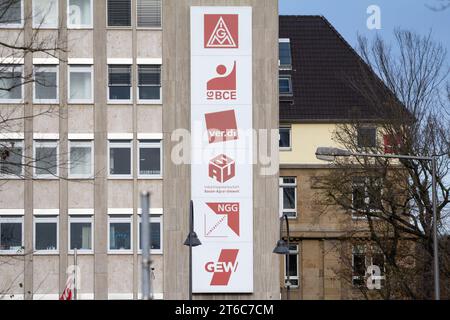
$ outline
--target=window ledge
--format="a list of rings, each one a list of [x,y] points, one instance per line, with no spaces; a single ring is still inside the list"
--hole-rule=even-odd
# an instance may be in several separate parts
[[[279,147],[279,150],[282,151],[292,151],[292,147]]]
[[[107,254],[110,255],[133,255],[133,250],[126,249],[128,250],[108,250]]]
[[[59,251],[51,251],[39,250],[35,250],[33,254],[35,255],[42,256],[54,256],[59,255]]]
[[[138,100],[137,104],[142,105],[161,105],[163,104],[162,100]]]

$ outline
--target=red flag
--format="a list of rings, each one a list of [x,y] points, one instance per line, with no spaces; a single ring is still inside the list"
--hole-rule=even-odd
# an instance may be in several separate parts
[[[73,284],[74,286],[73,276],[69,276],[67,280],[65,289],[64,290],[59,299],[60,300],[73,300]]]

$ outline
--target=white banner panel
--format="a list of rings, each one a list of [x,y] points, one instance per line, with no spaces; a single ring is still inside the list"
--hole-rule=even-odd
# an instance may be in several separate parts
[[[191,189],[194,206],[194,228],[203,245],[193,248],[193,293],[253,293],[253,197],[252,74],[252,7],[191,7],[191,131],[192,135],[191,158]]]

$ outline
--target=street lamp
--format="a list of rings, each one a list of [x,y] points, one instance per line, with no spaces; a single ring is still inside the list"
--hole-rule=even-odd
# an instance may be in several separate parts
[[[194,230],[194,215],[193,202],[191,199],[190,204],[189,229],[189,233],[184,243],[184,245],[189,246],[189,300],[192,300],[192,247],[195,247],[201,245],[201,242],[198,237]]]
[[[427,161],[431,162],[432,170],[432,195],[433,217],[433,244],[434,266],[434,278],[435,300],[440,300],[440,282],[439,267],[438,246],[437,223],[437,180],[436,176],[437,166],[437,156],[426,157],[420,156],[403,155],[385,154],[355,153],[337,148],[327,147],[319,147],[316,151],[316,159],[327,161],[332,161],[337,157],[342,156],[347,157],[351,156],[360,157],[387,158]]]
[[[289,260],[290,256],[289,251],[290,237],[289,226],[288,217],[285,213],[280,219],[280,238],[277,242],[277,244],[273,251],[273,253],[282,255],[286,255],[286,266],[287,282],[285,283],[287,290],[287,294],[286,297],[288,301],[290,298],[290,288],[291,284],[290,279]],[[286,223],[287,237],[287,244],[282,238],[282,221],[283,217]]]

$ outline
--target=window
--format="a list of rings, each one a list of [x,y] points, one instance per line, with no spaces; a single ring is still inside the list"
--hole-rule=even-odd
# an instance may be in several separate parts
[[[161,66],[157,65],[138,65],[138,85],[139,101],[148,101],[161,102]]]
[[[34,146],[35,146],[34,155],[34,173],[36,177],[53,177],[58,175],[58,146],[57,141],[41,140],[36,140]]]
[[[69,148],[70,152],[69,161],[70,162],[69,169],[69,176],[72,178],[91,178],[93,175],[93,141],[89,140],[70,140],[69,143]]]
[[[127,102],[131,101],[131,65],[109,65],[109,87],[108,85],[109,93],[109,101]]]
[[[286,214],[289,218],[293,218],[297,217],[297,181],[296,177],[280,177],[280,215],[285,215]]]
[[[0,0],[0,13],[1,11],[0,20],[0,27],[22,27],[23,19],[23,0]]]
[[[21,103],[23,99],[23,85],[22,81],[23,75],[23,65],[0,65],[0,102],[17,103]]]
[[[283,126],[279,128],[279,145],[280,149],[290,149],[291,147],[291,126]]]
[[[93,94],[92,66],[77,65],[70,65],[69,68],[69,103],[92,103],[93,99],[92,92]]]
[[[371,211],[376,211],[382,209],[382,182],[380,178],[370,177],[357,177],[353,179],[352,190],[352,205],[354,209],[353,216],[355,218],[365,217],[364,212]]]
[[[38,28],[58,28],[58,0],[33,0],[33,27]]]
[[[132,173],[132,166],[131,168],[132,160],[132,146],[131,141],[127,140],[114,140],[109,142],[109,176],[116,176],[131,177]]]
[[[139,176],[153,177],[155,176],[160,177],[161,175],[162,153],[161,150],[161,140],[140,140],[139,143]]]
[[[22,176],[23,170],[22,162],[23,156],[23,140],[0,140],[0,175],[13,176],[19,177]]]
[[[92,18],[93,13],[92,0],[68,0],[68,28],[92,28],[93,23]]]
[[[114,217],[110,216],[109,219],[109,251],[115,252],[128,251],[132,251],[132,221],[131,216],[122,216]]]
[[[358,128],[357,133],[357,139],[358,147],[363,148],[371,148],[376,147],[377,143],[376,142],[376,128],[369,128],[365,127],[367,128]]]
[[[108,0],[108,26],[116,27],[131,26],[131,0]]]
[[[137,27],[157,28],[161,28],[161,0],[137,0]]]
[[[23,247],[23,217],[5,216],[0,216],[0,253],[22,253]]]
[[[150,220],[150,231],[151,243],[150,241],[151,248],[151,252],[154,253],[162,253],[162,220],[161,216],[157,216],[159,217],[151,217]],[[141,217],[139,217],[139,251],[143,250],[142,249],[142,236],[141,238],[142,230],[142,226]]]
[[[380,271],[379,276],[384,277],[385,275],[385,258],[383,254],[379,248],[375,246],[371,246],[362,244],[358,244],[353,246],[352,253],[352,282],[354,286],[362,286],[366,285],[366,276],[368,276],[367,272],[369,266],[375,266],[379,267]],[[383,277],[380,281],[384,281]],[[375,283],[376,279],[373,279],[374,283]]]
[[[58,103],[58,67],[49,65],[34,65],[34,102],[39,103]]]
[[[290,39],[279,39],[279,55],[280,67],[289,68],[290,70],[292,64],[291,53]]]
[[[289,264],[288,266],[287,260],[287,256],[285,256],[285,284],[286,288],[288,285],[288,281],[287,274],[289,274],[289,277],[290,287],[298,287],[299,285],[299,274],[298,265],[299,267],[298,259],[299,255],[298,250],[298,245],[290,245],[289,248]]]
[[[48,253],[51,252],[58,252],[58,217],[34,217],[34,250]]]
[[[279,80],[279,91],[280,95],[292,95],[293,93],[292,88],[292,84],[291,77],[288,75],[280,75]]]
[[[69,250],[72,251],[75,249],[80,252],[92,252],[93,236],[93,220],[92,216],[86,216],[74,217],[70,216],[69,219]]]

